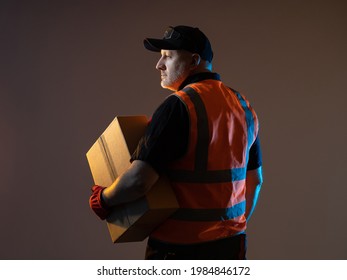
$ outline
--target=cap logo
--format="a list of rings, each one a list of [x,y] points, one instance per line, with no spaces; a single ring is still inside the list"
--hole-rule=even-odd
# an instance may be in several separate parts
[[[173,39],[175,40],[181,37],[181,34],[172,27],[171,26],[165,31],[164,35],[164,39]]]

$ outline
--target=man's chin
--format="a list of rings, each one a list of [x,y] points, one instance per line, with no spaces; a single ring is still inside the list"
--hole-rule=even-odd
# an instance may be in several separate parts
[[[161,84],[162,88],[164,88],[172,91],[176,91],[177,90],[174,86],[170,84],[166,84],[166,83],[162,81]]]

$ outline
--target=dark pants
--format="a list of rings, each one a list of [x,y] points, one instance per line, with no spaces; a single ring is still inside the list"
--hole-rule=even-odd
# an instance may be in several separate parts
[[[162,260],[166,259],[170,260],[242,260],[246,259],[246,249],[247,247],[246,234],[241,234],[235,236],[207,242],[203,243],[188,245],[167,244],[150,238],[148,240],[145,259],[150,260]]]

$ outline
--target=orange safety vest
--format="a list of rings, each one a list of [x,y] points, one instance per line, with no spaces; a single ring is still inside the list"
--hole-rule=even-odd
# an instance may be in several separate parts
[[[245,196],[245,183],[249,150],[258,133],[258,120],[256,114],[246,99],[239,93],[225,86],[221,81],[209,79],[189,85],[175,93],[186,106],[190,120],[190,129],[188,149],[184,157],[171,164],[167,173],[180,206],[179,210],[161,225],[151,234],[151,238],[170,243],[187,244],[210,241],[231,236],[245,231],[246,227],[245,211],[246,207]]]

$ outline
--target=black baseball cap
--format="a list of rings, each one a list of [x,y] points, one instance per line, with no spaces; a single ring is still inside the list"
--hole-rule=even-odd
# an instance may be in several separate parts
[[[199,54],[202,59],[211,62],[213,57],[213,53],[210,42],[204,33],[195,27],[185,26],[182,25],[174,27],[171,26],[167,28],[164,34],[163,39],[145,38],[144,43],[145,48],[151,51],[159,52],[163,49],[170,50],[186,50],[195,53]]]

